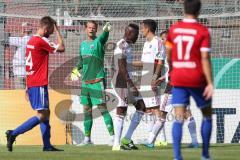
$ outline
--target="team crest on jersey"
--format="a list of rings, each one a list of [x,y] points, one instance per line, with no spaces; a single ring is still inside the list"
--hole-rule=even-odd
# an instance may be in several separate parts
[[[94,45],[92,45],[94,44],[90,45],[90,49],[94,49]]]

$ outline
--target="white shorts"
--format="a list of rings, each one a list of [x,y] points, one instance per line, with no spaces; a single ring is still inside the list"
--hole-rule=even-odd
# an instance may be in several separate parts
[[[117,102],[117,107],[127,107],[128,105],[128,89],[126,88],[115,88],[114,87],[113,92],[117,99],[118,103]]]
[[[161,97],[161,101],[160,108],[158,108],[162,111],[167,112],[167,113],[172,111],[173,107],[171,103],[172,99],[172,94],[166,94],[166,93],[160,96]]]
[[[144,103],[147,109],[148,108],[155,107],[160,105],[160,99],[158,91],[157,92],[153,92],[150,85],[150,87],[145,87],[144,89],[141,85],[141,89],[139,90],[140,96],[136,97],[139,101],[139,99],[143,99]]]

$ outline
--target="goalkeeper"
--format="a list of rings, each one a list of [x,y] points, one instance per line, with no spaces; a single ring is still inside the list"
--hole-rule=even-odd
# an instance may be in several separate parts
[[[105,52],[104,50],[104,46],[107,41],[109,36],[109,32],[111,28],[109,21],[103,28],[103,32],[100,36],[96,36],[98,26],[96,22],[91,20],[86,23],[87,40],[82,42],[80,47],[79,58],[79,62],[76,68],[73,69],[71,75],[71,79],[74,81],[78,80],[81,77],[82,82],[80,99],[81,103],[84,107],[84,130],[85,138],[82,145],[92,144],[91,137],[91,131],[93,122],[92,111],[92,106],[96,105],[100,111],[103,117],[109,133],[111,137],[110,141],[112,146],[114,133],[114,129],[112,119],[107,109],[105,98],[105,83],[104,60],[104,56]]]

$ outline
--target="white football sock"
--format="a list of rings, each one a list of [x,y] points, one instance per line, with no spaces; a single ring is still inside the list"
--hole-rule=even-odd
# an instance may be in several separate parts
[[[193,117],[189,117],[188,120],[188,127],[189,131],[192,141],[192,143],[198,143],[197,138],[196,127],[196,123]]]
[[[84,142],[88,142],[92,140],[91,139],[90,136],[85,136],[84,141]]]
[[[115,121],[114,128],[114,134],[115,132],[114,141],[114,146],[116,146],[120,145],[120,141],[122,133],[124,120],[124,116],[118,115],[116,115],[115,119],[114,123]]]
[[[146,130],[150,133],[151,132],[156,120],[155,117],[156,116],[152,113],[147,113],[147,123],[148,127],[146,128],[149,130]]]
[[[154,125],[152,130],[148,138],[148,143],[151,144],[155,142],[156,137],[157,137],[159,132],[160,132],[163,127],[165,123],[165,120],[163,119],[158,119]]]
[[[125,136],[125,138],[130,139],[131,139],[134,131],[137,127],[142,118],[142,117],[144,114],[143,112],[139,111],[136,110],[131,120],[130,125]]]
[[[160,132],[160,135],[159,140],[161,141],[165,141],[166,142],[167,141],[166,138],[165,126],[165,124]]]

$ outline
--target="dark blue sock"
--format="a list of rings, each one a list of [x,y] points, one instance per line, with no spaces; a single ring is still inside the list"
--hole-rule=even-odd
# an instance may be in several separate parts
[[[204,118],[202,122],[201,129],[202,140],[203,140],[202,156],[206,158],[209,158],[209,144],[211,135],[212,127],[212,119],[210,118]]]
[[[181,145],[182,131],[183,121],[175,121],[173,124],[172,133],[173,138],[173,142],[174,158],[177,160],[182,160],[181,149]]]
[[[49,120],[45,120],[45,121],[40,123],[40,127],[42,135],[43,142],[44,148],[49,148],[51,147],[50,138],[51,137],[50,130],[51,126],[50,128]]]
[[[12,135],[15,136],[19,136],[17,135],[22,134],[30,130],[40,123],[40,121],[39,117],[35,116],[29,119],[21,125],[14,130],[13,129]]]

